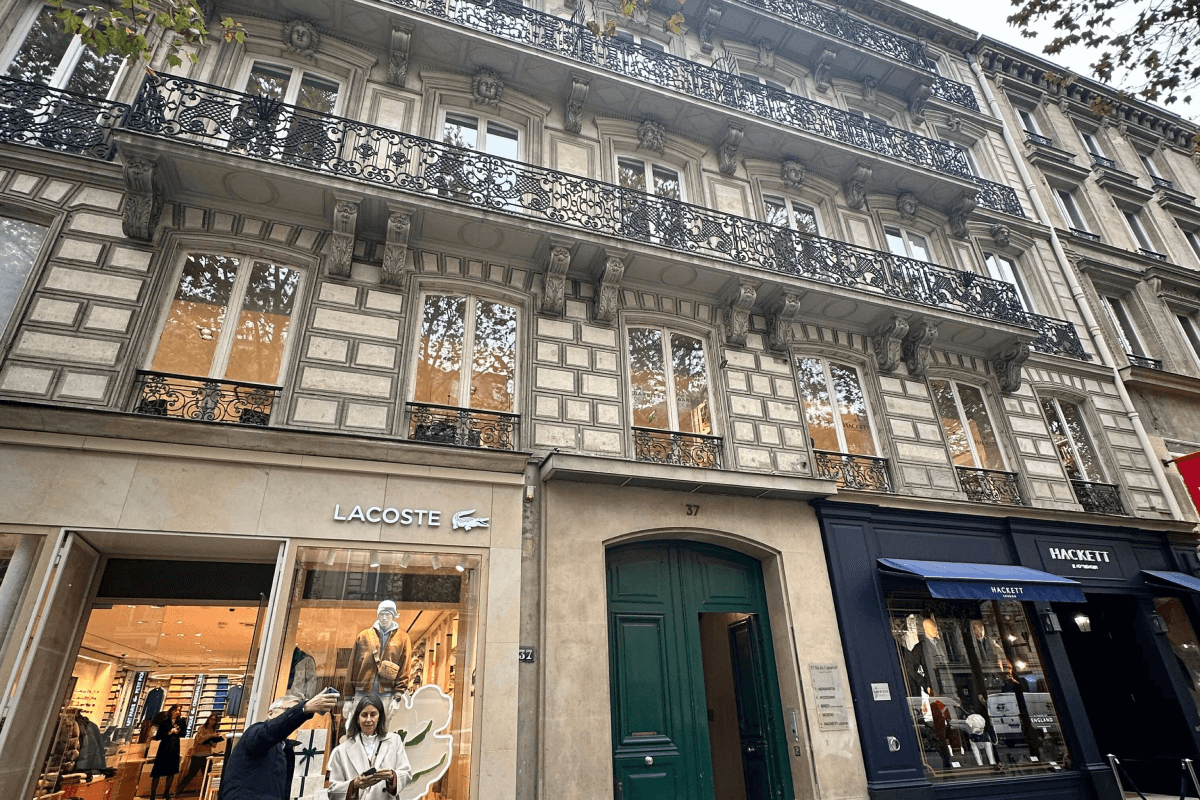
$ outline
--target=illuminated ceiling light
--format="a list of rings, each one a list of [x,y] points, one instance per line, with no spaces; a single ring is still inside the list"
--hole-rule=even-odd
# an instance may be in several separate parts
[[[369,566],[372,568],[378,568],[380,565],[380,558],[379,551],[371,551],[370,555]]]
[[[410,562],[412,557],[410,553],[402,553],[397,560],[398,565],[402,568],[407,568]]]
[[[1015,667],[1019,670],[1024,670],[1027,666],[1025,662],[1019,660],[1015,662]]]
[[[431,565],[433,569],[437,570],[441,569],[441,562],[439,557],[436,554],[431,556]]]

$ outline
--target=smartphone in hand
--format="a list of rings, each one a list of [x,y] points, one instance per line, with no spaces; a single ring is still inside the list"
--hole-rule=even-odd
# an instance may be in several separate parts
[[[373,775],[377,772],[377,768],[371,767],[362,773],[363,778],[364,777]]]

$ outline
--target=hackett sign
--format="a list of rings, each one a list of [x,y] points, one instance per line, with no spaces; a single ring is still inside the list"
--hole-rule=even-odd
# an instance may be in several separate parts
[[[393,524],[404,526],[429,527],[434,528],[441,527],[443,512],[438,510],[370,506],[366,508],[356,504],[348,513],[343,513],[339,504],[334,506],[333,519],[338,522],[359,522]],[[475,509],[456,512],[451,519],[452,530],[469,531],[478,527],[490,527],[490,518],[474,517]]]
[[[1071,548],[1058,548],[1052,547],[1047,551],[1051,559],[1072,562],[1072,569],[1082,569],[1099,570],[1098,562],[1111,563],[1110,552],[1103,550],[1091,550]]]
[[[1112,549],[1086,544],[1051,542],[1043,540],[1038,544],[1044,567],[1047,571],[1077,579],[1118,579],[1124,577],[1123,569],[1117,555]]]

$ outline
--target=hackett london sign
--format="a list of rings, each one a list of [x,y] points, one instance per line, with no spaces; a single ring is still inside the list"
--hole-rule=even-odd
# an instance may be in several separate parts
[[[343,512],[340,505],[334,506],[333,519],[338,522],[357,522],[393,524],[404,526],[428,527],[433,528],[441,527],[443,512],[438,510],[370,506],[364,509],[361,505],[355,505],[347,512]],[[474,516],[475,509],[456,512],[451,518],[451,530],[469,531],[473,529],[490,527],[489,518]]]
[[[1111,549],[1076,543],[1059,543],[1039,542],[1044,567],[1050,572],[1079,579],[1096,578],[1123,578],[1123,571],[1116,555]]]

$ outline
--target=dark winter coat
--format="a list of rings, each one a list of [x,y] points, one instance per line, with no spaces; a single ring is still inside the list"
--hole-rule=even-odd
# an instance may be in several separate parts
[[[187,721],[182,715],[173,721],[168,719],[158,725],[154,739],[160,742],[155,756],[151,772],[151,777],[169,776],[178,774],[180,767],[180,740],[182,733],[186,727]],[[174,729],[175,733],[170,733]]]
[[[219,800],[289,800],[295,762],[294,748],[298,743],[287,738],[313,715],[304,713],[303,704],[297,704],[276,718],[255,723],[246,730],[226,760],[221,779]]]

